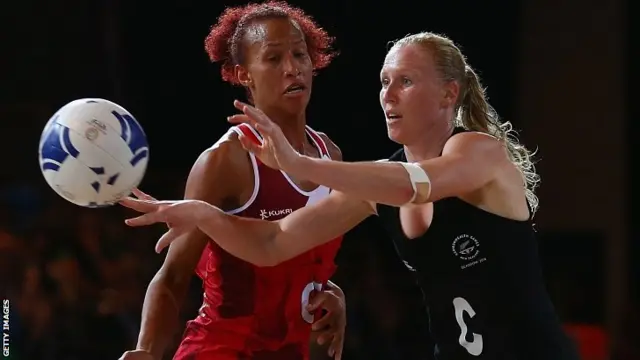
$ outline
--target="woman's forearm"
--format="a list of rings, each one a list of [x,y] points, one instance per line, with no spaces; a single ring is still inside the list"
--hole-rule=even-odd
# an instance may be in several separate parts
[[[301,208],[280,220],[271,222],[259,219],[245,218],[227,214],[215,207],[204,202],[200,203],[197,209],[196,222],[199,229],[219,245],[222,249],[239,258],[259,266],[272,266],[295,257],[317,246],[332,240],[348,231],[374,212],[370,203],[349,197],[339,192],[332,192],[328,197],[312,205]]]
[[[400,206],[410,201],[415,194],[409,176],[402,165],[392,162],[340,162],[322,159],[317,159],[304,156],[299,159],[294,168],[286,171],[296,177],[306,179],[313,182],[364,200],[395,206]]]
[[[224,250],[243,260],[254,264],[258,266],[269,266],[277,263],[277,254],[273,245],[273,241],[279,231],[278,223],[256,219],[245,218],[227,214],[215,207],[205,203],[203,203],[198,215],[198,220],[197,225],[199,229],[218,244]]]

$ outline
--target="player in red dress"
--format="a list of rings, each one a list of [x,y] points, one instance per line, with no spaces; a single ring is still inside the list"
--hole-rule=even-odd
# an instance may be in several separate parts
[[[331,343],[330,351],[340,356],[345,323],[344,293],[328,280],[335,270],[333,260],[340,245],[340,238],[274,267],[257,267],[225,252],[200,231],[191,231],[172,244],[162,267],[150,283],[144,303],[141,329],[136,350],[126,352],[121,359],[161,359],[172,332],[177,326],[178,312],[194,270],[203,281],[204,299],[198,316],[188,323],[182,342],[174,358],[178,360],[221,360],[250,359],[299,360],[308,359],[312,324],[318,317],[312,309],[322,307],[330,311],[320,322],[330,325],[323,339]],[[222,76],[225,80],[245,87],[255,105],[279,123],[289,140],[301,153],[320,158],[341,159],[340,151],[326,136],[306,126],[305,111],[310,97],[313,72],[328,65],[333,57],[330,48],[332,39],[300,10],[283,3],[267,3],[227,9],[221,16],[204,43],[211,60],[222,62]],[[292,178],[283,172],[269,168],[243,149],[239,137],[261,143],[259,134],[246,124],[231,128],[214,146],[203,153],[193,167],[186,185],[185,198],[203,200],[239,216],[275,220],[329,195],[328,188]]]

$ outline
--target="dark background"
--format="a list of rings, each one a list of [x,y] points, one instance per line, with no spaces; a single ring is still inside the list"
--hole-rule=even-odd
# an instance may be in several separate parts
[[[64,0],[53,2],[31,0],[11,3],[1,22],[7,27],[2,36],[0,126],[3,169],[0,174],[0,291],[12,301],[11,359],[114,359],[135,344],[144,289],[163,259],[151,250],[161,229],[134,230],[123,228],[121,209],[85,210],[63,202],[48,188],[39,173],[35,156],[40,133],[47,120],[59,107],[76,98],[101,97],[115,101],[133,113],[146,130],[151,150],[150,167],[141,187],[158,198],[180,198],[188,171],[200,152],[214,143],[227,129],[226,116],[235,112],[231,100],[245,96],[243,90],[221,82],[218,65],[209,63],[202,47],[205,35],[225,6],[245,3],[212,1]],[[328,134],[342,149],[347,161],[385,158],[399,147],[386,138],[384,119],[378,103],[378,74],[389,41],[422,29],[442,33],[456,41],[483,79],[494,107],[519,130],[526,146],[538,149],[541,208],[537,216],[541,251],[550,290],[560,314],[574,334],[602,333],[614,359],[638,359],[638,291],[640,249],[631,232],[631,185],[630,116],[627,112],[626,5],[621,1],[574,0],[464,1],[419,2],[415,1],[311,0],[291,2],[309,13],[337,39],[338,58],[315,78],[314,93],[308,113],[310,125]],[[422,341],[425,321],[419,295],[373,218],[348,235],[338,260],[340,267],[335,279],[346,291],[350,309],[346,359],[426,359],[427,345]],[[201,301],[198,281],[194,281],[192,300],[185,305],[184,320],[193,317]],[[591,360],[604,358],[592,340]]]

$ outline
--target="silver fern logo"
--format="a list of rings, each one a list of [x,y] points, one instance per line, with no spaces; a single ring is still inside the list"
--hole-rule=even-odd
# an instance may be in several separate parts
[[[462,260],[466,261],[470,261],[476,258],[479,254],[480,250],[479,251],[480,244],[478,240],[472,236],[467,234],[462,234],[455,238],[452,244],[452,251],[455,256]]]

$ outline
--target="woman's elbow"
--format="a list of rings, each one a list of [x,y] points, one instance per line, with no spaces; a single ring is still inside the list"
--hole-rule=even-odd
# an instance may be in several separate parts
[[[274,249],[268,247],[266,251],[261,252],[260,256],[250,261],[255,265],[259,267],[274,267],[286,261],[287,259]]]
[[[273,230],[266,240],[263,241],[261,248],[260,255],[256,260],[255,265],[263,267],[271,267],[276,266],[288,260],[286,252],[279,244],[283,241],[278,237],[283,233],[280,230],[279,225],[278,228]]]

